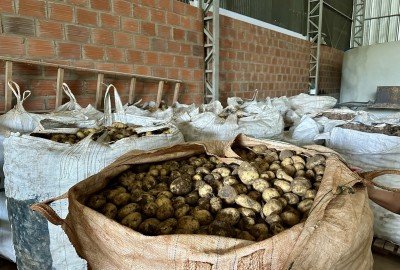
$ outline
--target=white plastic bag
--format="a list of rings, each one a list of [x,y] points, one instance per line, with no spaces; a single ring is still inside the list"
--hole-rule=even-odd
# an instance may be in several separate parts
[[[328,96],[313,96],[303,93],[296,96],[289,98],[291,108],[298,114],[302,116],[302,115],[316,113],[324,111],[332,108],[336,105],[337,101],[335,98]]]

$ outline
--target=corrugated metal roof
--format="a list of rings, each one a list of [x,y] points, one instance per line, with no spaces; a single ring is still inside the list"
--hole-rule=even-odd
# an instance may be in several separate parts
[[[396,41],[400,40],[400,0],[366,0],[365,7],[365,21],[364,26],[363,45],[368,45],[387,42]]]

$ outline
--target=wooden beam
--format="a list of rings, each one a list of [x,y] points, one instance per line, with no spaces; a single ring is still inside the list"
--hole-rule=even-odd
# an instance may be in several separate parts
[[[96,97],[95,108],[97,109],[101,108],[102,98],[103,98],[102,94],[102,90],[104,78],[104,74],[100,73],[97,76],[97,80]]]
[[[178,100],[179,93],[180,87],[180,83],[176,83],[175,86],[174,92],[172,105],[174,105]]]
[[[164,81],[160,81],[158,86],[158,90],[157,94],[156,103],[157,108],[159,107],[161,102],[163,91],[164,85]]]
[[[13,62],[9,61],[6,61],[5,70],[5,111],[6,112],[12,109],[12,93],[10,88],[9,90],[8,83],[11,79],[12,81],[12,76]]]
[[[135,95],[136,83],[136,78],[134,77],[132,78],[131,78],[129,91],[129,95],[128,102],[129,104],[133,104],[134,102]]]
[[[57,78],[56,93],[56,99],[55,108],[58,108],[60,105],[61,107],[63,96],[63,91],[64,73],[64,69],[60,68],[58,68]]]

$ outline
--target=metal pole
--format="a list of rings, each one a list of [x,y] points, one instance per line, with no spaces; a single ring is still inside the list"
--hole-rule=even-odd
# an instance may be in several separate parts
[[[218,101],[219,99],[219,47],[220,31],[219,12],[219,8],[220,0],[214,0],[213,3],[213,46],[213,79],[212,77],[213,89],[214,93],[213,94],[213,101]]]
[[[320,0],[319,13],[318,31],[317,52],[317,63],[316,68],[315,87],[315,95],[318,95],[319,89],[319,79],[320,59],[321,42],[322,34],[322,29],[323,11],[324,1],[322,0]]]

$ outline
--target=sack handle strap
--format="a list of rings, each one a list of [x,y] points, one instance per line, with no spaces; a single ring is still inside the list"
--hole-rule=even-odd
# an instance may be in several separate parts
[[[74,102],[72,103],[77,103],[76,99],[74,95],[69,87],[66,83],[63,83],[62,86],[63,90],[65,93],[70,99],[70,101]]]
[[[399,192],[400,194],[400,188],[395,188],[387,187],[383,185],[376,183],[373,182],[373,179],[380,176],[388,174],[400,175],[400,170],[392,170],[386,169],[388,170],[376,170],[368,172],[360,173],[360,176],[365,179],[365,180],[370,182],[375,186],[387,191],[396,192],[396,193]]]
[[[45,217],[48,221],[55,225],[63,225],[66,221],[60,217],[53,209],[49,204],[56,201],[62,200],[67,198],[68,193],[63,193],[65,194],[44,201],[40,203],[36,203],[30,206],[30,208],[34,211],[39,213]]]

